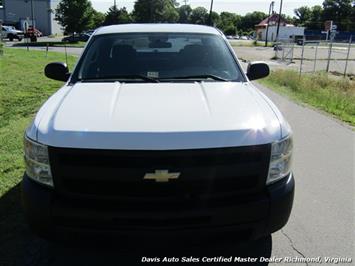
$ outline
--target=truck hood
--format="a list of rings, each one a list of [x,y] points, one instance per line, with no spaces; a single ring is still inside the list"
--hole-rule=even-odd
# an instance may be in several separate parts
[[[269,143],[280,139],[280,121],[269,105],[250,83],[230,82],[158,83],[117,83],[77,83],[72,86],[66,86],[51,97],[38,113],[34,123],[37,141],[51,146],[85,148],[108,149],[142,149],[146,150],[208,148],[252,145]]]

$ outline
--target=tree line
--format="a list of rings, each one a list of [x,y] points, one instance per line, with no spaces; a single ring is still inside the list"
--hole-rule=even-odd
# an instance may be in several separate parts
[[[103,26],[107,25],[131,23],[185,23],[209,25],[213,25],[220,29],[227,35],[249,35],[255,30],[255,26],[269,15],[263,12],[255,11],[242,16],[231,12],[222,12],[219,14],[212,11],[211,17],[207,8],[201,7],[192,8],[190,5],[179,5],[176,0],[137,0],[134,5],[133,12],[128,12],[125,7],[119,8],[115,5],[109,8],[108,12],[104,13],[96,11],[92,6],[90,0],[61,0],[55,11],[55,18],[62,26],[66,33],[81,32]],[[322,6],[316,6],[310,7],[304,6],[294,10],[295,17],[284,16],[289,23],[304,26],[310,29],[324,29],[324,20],[334,20],[337,25],[339,30],[354,30],[355,22],[355,1],[351,0],[325,0]]]
[[[312,6],[314,7],[303,6],[294,10],[295,14],[294,23],[301,26],[305,26],[307,28],[317,30],[324,30],[324,21],[332,20],[338,26],[338,30],[345,31],[355,31],[355,0],[325,0],[322,6],[318,5]]]

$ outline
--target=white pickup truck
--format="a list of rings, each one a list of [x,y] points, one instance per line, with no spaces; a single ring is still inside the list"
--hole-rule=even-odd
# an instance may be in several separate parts
[[[2,26],[1,35],[2,33],[2,38],[9,39],[11,41],[13,41],[14,39],[18,39],[16,40],[21,41],[24,37],[24,32],[16,29],[14,26]]]
[[[262,62],[250,63],[246,74],[242,69],[236,55],[223,34],[215,28],[197,25],[167,24],[132,24],[103,27],[93,33],[72,74],[64,63],[51,63],[45,67],[46,77],[67,82],[41,108],[25,134],[25,150],[26,172],[23,179],[22,199],[27,219],[32,229],[40,235],[49,238],[71,234],[104,234],[151,239],[170,237],[176,235],[180,238],[229,237],[243,240],[260,238],[281,229],[287,222],[292,208],[294,192],[294,179],[291,171],[292,133],[289,125],[274,104],[249,81],[269,75],[269,67]]]

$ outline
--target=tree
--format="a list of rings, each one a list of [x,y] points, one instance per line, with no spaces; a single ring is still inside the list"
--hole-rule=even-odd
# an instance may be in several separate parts
[[[103,25],[105,20],[105,14],[104,14],[101,12],[99,12],[93,9],[93,13],[92,24],[91,28],[93,28],[94,29],[99,27]]]
[[[296,16],[296,23],[299,25],[305,26],[306,23],[310,21],[312,14],[312,13],[311,9],[307,6],[302,6],[294,10],[294,12]]]
[[[125,7],[118,9],[117,6],[113,5],[115,6],[110,7],[108,13],[107,11],[106,16],[104,21],[104,25],[108,25],[121,24],[130,23],[132,22],[132,18],[131,17],[127,11]]]
[[[282,15],[282,16],[288,24],[296,24],[296,22],[295,17],[291,17],[290,15]]]
[[[135,21],[140,23],[144,23],[151,22],[149,23],[166,22],[177,22],[179,18],[179,14],[175,7],[178,2],[171,0],[137,0],[134,5],[134,9],[133,14]]]
[[[171,0],[174,6],[174,7],[178,8],[180,4],[179,3],[177,0]]]
[[[191,23],[196,24],[202,24],[206,25],[208,22],[208,18],[209,14],[206,8],[202,7],[198,7],[194,9],[193,9],[191,14],[190,21]]]
[[[93,9],[90,1],[86,0],[61,0],[55,10],[55,18],[67,33],[82,32],[89,29],[93,24]]]
[[[217,12],[213,11],[212,10],[211,19],[211,25],[214,26],[218,25],[220,22],[220,16]]]
[[[313,6],[311,10],[311,16],[310,20],[306,25],[307,28],[313,29],[322,30],[324,26],[324,24],[322,21],[323,14],[323,10],[322,6],[318,5],[314,6]]]
[[[347,31],[351,30],[353,28],[355,19],[353,11],[355,3],[355,1],[351,0],[325,0],[323,3],[323,20],[333,20],[336,25],[338,26],[338,30]]]
[[[217,23],[217,27],[223,31],[226,35],[235,35],[237,30],[240,26],[241,18],[241,16],[230,12],[222,12],[220,15],[220,19],[218,25]]]
[[[179,23],[188,23],[190,22],[191,12],[192,14],[192,9],[190,5],[182,5],[182,6],[178,8],[179,18]]]
[[[260,22],[268,16],[266,13],[257,11],[255,11],[251,13],[247,13],[243,18],[242,16],[240,26],[242,31],[247,32],[254,31],[255,29],[255,25],[259,24]]]

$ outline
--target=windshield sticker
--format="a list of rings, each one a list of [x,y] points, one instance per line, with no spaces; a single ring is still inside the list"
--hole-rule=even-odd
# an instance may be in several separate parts
[[[159,72],[147,72],[147,77],[152,78],[159,78]]]

